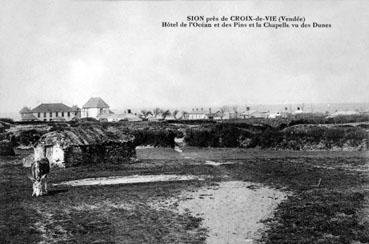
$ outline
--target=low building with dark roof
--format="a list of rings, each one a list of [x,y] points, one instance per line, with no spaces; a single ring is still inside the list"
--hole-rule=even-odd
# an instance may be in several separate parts
[[[80,117],[80,109],[76,106],[70,107],[62,103],[43,103],[38,106],[32,109],[25,107],[20,111],[22,121],[69,121],[76,117]]]
[[[115,163],[117,164],[129,162],[130,158],[136,155],[134,140],[134,136],[120,129],[114,127],[84,126],[80,126],[78,127],[71,127],[61,131],[53,131],[43,135],[35,146],[34,157],[35,161],[45,157],[49,160],[51,167],[65,167],[76,166],[86,164],[111,163]]]
[[[102,98],[98,97],[91,97],[82,108],[81,115],[82,118],[93,118],[98,119],[99,116],[104,115],[110,114],[109,106]]]

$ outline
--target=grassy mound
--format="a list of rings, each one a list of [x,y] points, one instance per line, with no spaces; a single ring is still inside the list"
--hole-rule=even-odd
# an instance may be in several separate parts
[[[368,147],[368,132],[364,129],[360,127],[346,126],[301,125],[296,125],[283,128],[277,128],[259,125],[239,124],[236,123],[232,124],[226,124],[206,125],[187,129],[185,140],[187,144],[191,146],[210,147],[237,147],[252,148],[257,147],[266,148],[296,150],[366,150]]]

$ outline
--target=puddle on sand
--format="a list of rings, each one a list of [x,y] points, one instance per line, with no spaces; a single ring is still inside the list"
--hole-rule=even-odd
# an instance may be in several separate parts
[[[182,181],[203,180],[206,178],[201,176],[187,175],[134,175],[130,176],[120,176],[108,177],[92,178],[88,178],[77,180],[67,181],[54,184],[54,186],[61,185],[79,186],[96,185],[104,185],[125,184],[146,183],[155,182],[159,182]]]
[[[156,205],[156,207],[168,207],[175,206],[175,210],[181,213],[188,212],[192,215],[203,218],[202,226],[208,229],[207,243],[256,243],[256,240],[260,239],[262,231],[266,228],[260,221],[272,216],[273,212],[278,205],[287,195],[283,192],[257,184],[246,182],[232,181],[218,183],[220,184],[216,186],[201,187],[198,191],[182,193],[177,204],[169,203],[171,206],[165,206],[168,202]]]

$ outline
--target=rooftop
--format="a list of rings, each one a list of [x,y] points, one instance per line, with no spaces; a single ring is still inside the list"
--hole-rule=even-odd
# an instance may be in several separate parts
[[[95,145],[108,142],[122,142],[133,141],[134,137],[120,129],[110,126],[106,128],[97,126],[87,126],[83,127],[73,127],[66,129],[62,131],[54,131],[43,135],[40,139],[38,143],[41,143],[45,145],[53,145],[57,143],[61,145],[64,148],[70,146]]]
[[[91,97],[83,107],[84,108],[109,108],[109,106],[102,98],[98,97],[92,97],[92,99]]]
[[[32,113],[36,113],[53,112],[71,112],[76,110],[62,103],[43,103],[31,110]]]
[[[31,109],[27,107],[23,107],[20,111],[19,113],[22,113],[20,114],[25,113],[30,113],[31,111]]]

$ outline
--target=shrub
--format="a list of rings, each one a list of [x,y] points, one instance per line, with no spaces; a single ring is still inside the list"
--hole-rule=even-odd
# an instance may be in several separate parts
[[[347,146],[356,146],[363,145],[363,142],[368,141],[368,133],[359,127],[345,126],[327,127],[315,125],[298,125],[282,129],[265,126],[260,127],[242,124],[241,129],[237,123],[221,123],[221,124],[201,126],[196,128],[191,128],[186,130],[185,142],[190,146],[209,147],[255,147],[281,149],[303,150],[304,148],[309,149],[331,149],[335,147],[341,148]]]
[[[6,122],[4,123],[14,124],[14,120],[10,118],[0,118],[0,122]]]
[[[220,148],[221,147],[238,147],[240,146],[239,141],[239,139],[242,134],[242,130],[239,128],[234,126],[226,125],[217,125],[215,128],[215,137],[218,138]]]
[[[15,138],[15,139],[18,144],[28,146],[28,145],[32,145],[40,139],[40,138],[44,133],[41,132],[34,129],[30,129],[32,130],[23,131],[22,130],[17,138]]]
[[[172,130],[146,128],[145,128],[143,129],[138,129],[131,131],[135,138],[134,142],[136,146],[143,145],[148,145],[166,147],[174,147],[175,145],[174,139],[176,136],[176,132]]]
[[[328,128],[325,132],[324,136],[327,141],[332,142],[337,142],[344,138],[345,134],[345,129],[341,128]]]
[[[81,118],[78,120],[76,121],[83,122],[94,122],[98,123],[99,121],[97,119],[89,117],[85,117],[87,118]]]
[[[243,143],[254,136],[250,126],[244,126],[249,129],[238,128],[236,124],[217,124],[215,125],[210,125],[204,126],[197,128],[191,128],[186,130],[185,142],[190,146],[209,147],[239,147],[243,145],[250,145],[249,141],[245,144]]]
[[[15,155],[15,153],[13,149],[13,146],[11,142],[7,140],[4,140],[0,141],[0,155],[6,156],[10,155],[9,156]]]
[[[185,139],[184,139],[187,144],[191,146],[208,147],[208,146],[215,147],[219,146],[215,136],[211,129],[199,128],[194,128],[190,129],[187,129],[186,132]]]
[[[325,128],[320,126],[297,126],[299,127],[293,126],[295,127],[290,127],[284,130],[283,129],[284,136],[287,141],[290,140],[294,140],[299,139],[309,143],[318,143],[322,138],[325,132]]]
[[[4,140],[9,139],[9,137],[7,133],[0,133],[0,141]]]
[[[344,123],[351,123],[364,122],[369,121],[369,115],[365,114],[362,114],[358,115],[342,115],[328,118],[327,120],[331,123],[341,124]]]
[[[262,148],[272,148],[276,147],[282,142],[283,138],[283,133],[280,131],[276,129],[271,128],[267,128],[264,132],[259,135],[255,136],[253,141],[250,145],[254,147],[259,146]]]
[[[51,128],[50,131],[59,131],[59,132],[64,130],[70,126],[68,123],[58,122],[60,123],[53,123]]]

